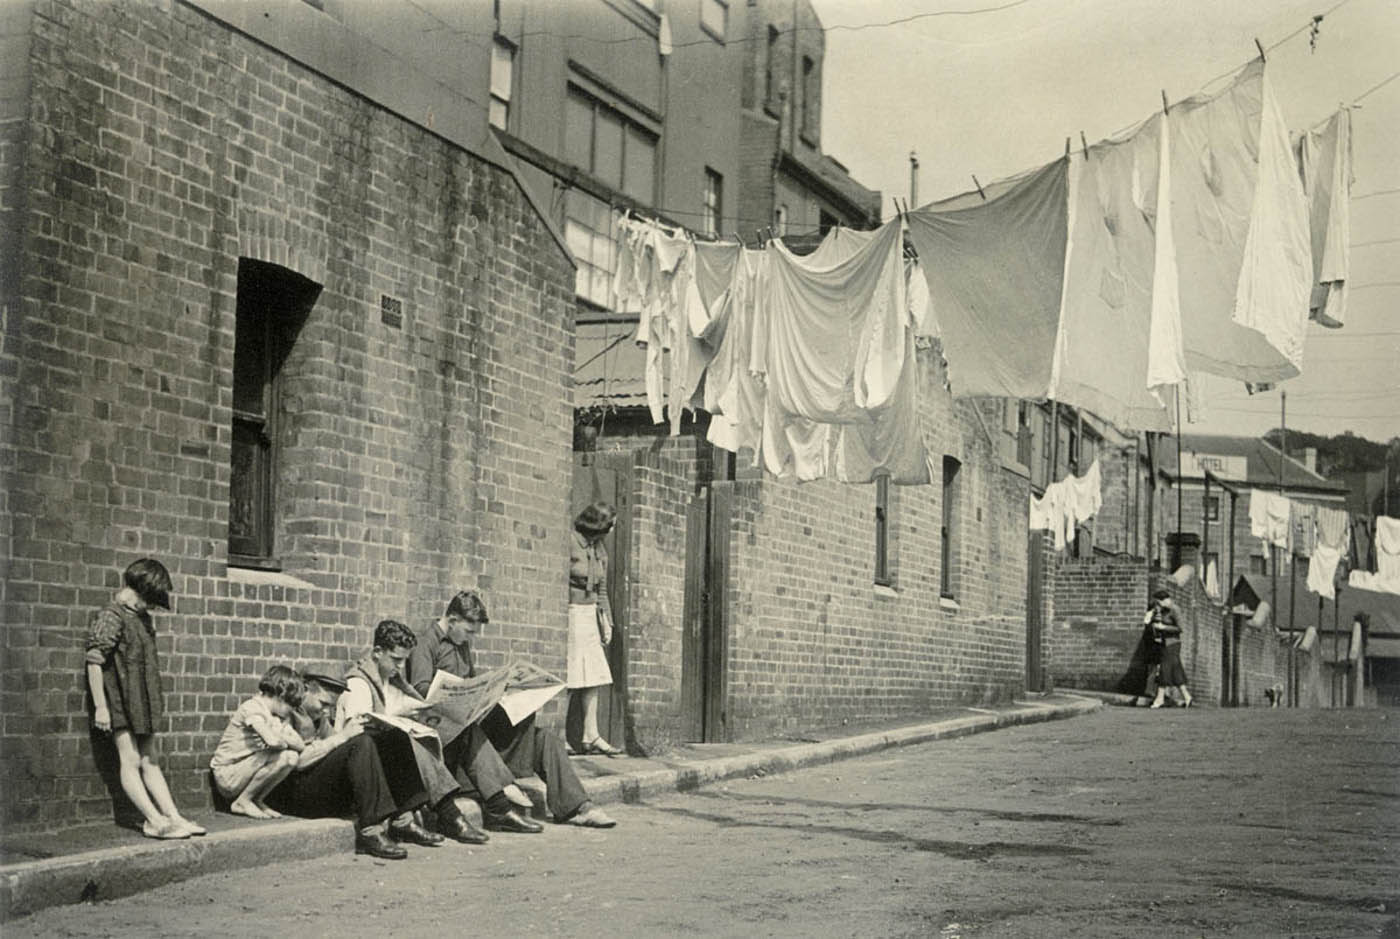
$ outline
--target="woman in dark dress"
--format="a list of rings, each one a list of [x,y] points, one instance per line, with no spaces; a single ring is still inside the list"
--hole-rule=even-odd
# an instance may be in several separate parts
[[[144,558],[132,563],[123,574],[124,584],[112,601],[92,616],[86,643],[85,663],[92,722],[97,731],[111,734],[117,751],[122,789],[145,818],[143,833],[151,838],[176,839],[205,834],[205,829],[180,815],[153,752],[154,734],[163,717],[163,693],[150,607],[168,608],[172,583],[167,569],[155,559]]]
[[[1160,666],[1157,692],[1151,707],[1158,708],[1164,706],[1166,690],[1172,689],[1182,698],[1182,707],[1190,707],[1193,699],[1187,687],[1187,678],[1180,656],[1182,630],[1169,593],[1163,588],[1154,593],[1154,602],[1147,614],[1146,619],[1161,642]]]

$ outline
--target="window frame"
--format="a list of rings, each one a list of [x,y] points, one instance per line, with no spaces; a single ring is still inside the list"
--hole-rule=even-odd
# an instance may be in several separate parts
[[[893,579],[890,561],[889,488],[890,478],[886,473],[875,476],[874,536],[875,548],[873,581],[877,586],[893,587]]]
[[[1216,495],[1211,495],[1203,498],[1205,504],[1203,509],[1204,519],[1207,522],[1218,522],[1220,519],[1220,497]]]
[[[816,135],[816,119],[812,112],[812,84],[816,79],[817,72],[816,61],[811,55],[803,55],[801,59],[801,90],[802,98],[799,111],[799,134],[810,143],[814,142]]]
[[[942,463],[942,495],[940,529],[940,598],[956,601],[958,585],[954,576],[955,562],[954,540],[957,534],[958,515],[956,511],[959,491],[958,480],[961,470],[961,461],[945,453]]]
[[[699,14],[699,25],[702,31],[712,39],[722,45],[726,43],[729,24],[729,5],[728,0],[699,0],[698,10]],[[707,10],[719,9],[721,17],[721,24],[717,27],[708,22],[706,16]]]
[[[604,186],[641,205],[655,205],[657,196],[658,158],[660,147],[660,134],[619,107],[611,103],[577,82],[569,81],[566,86],[565,109],[566,116],[560,127],[561,141],[559,153],[564,154],[564,162],[574,165]],[[618,156],[617,183],[612,182],[600,173],[598,162],[598,131],[600,114],[615,119],[620,127],[620,144]],[[575,162],[570,147],[568,108],[574,100],[587,104],[589,109],[588,166],[580,166]],[[650,143],[650,172],[645,183],[645,195],[640,195],[630,190],[629,161],[628,156],[629,142],[634,136]]]
[[[232,382],[228,536],[227,543],[229,567],[280,571],[282,564],[276,553],[277,483],[283,448],[280,421],[284,377],[283,366],[295,343],[300,326],[321,293],[322,286],[292,270],[270,262],[239,257],[235,303],[234,357]],[[234,532],[241,513],[236,511],[245,473],[252,473],[250,533]],[[252,389],[241,385],[240,377],[250,377],[256,371],[258,412],[247,409]],[[255,453],[251,471],[239,469],[240,453]],[[257,355],[256,368],[247,368],[249,355]]]
[[[488,123],[504,131],[509,131],[512,105],[514,98],[515,77],[518,49],[516,45],[505,37],[498,35],[493,38],[490,60],[488,88]],[[496,80],[497,74],[496,68],[498,51],[504,51],[508,55],[507,86],[503,98],[498,92]],[[505,113],[501,124],[495,121],[495,110],[498,103]]]
[[[706,234],[713,237],[719,237],[723,224],[723,175],[707,165],[704,169],[703,215],[702,220]]]

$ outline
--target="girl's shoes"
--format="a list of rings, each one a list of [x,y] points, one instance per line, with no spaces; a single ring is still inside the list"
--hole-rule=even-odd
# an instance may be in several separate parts
[[[625,755],[623,751],[615,747],[600,736],[584,743],[582,753],[588,755],[601,755],[610,758],[616,758]]]
[[[207,834],[207,829],[200,825],[182,816],[177,816],[174,821],[175,825],[188,832],[189,836],[203,836]]]
[[[162,824],[156,825],[149,821],[143,823],[142,832],[145,837],[163,840],[179,840],[191,837],[192,832],[172,820],[166,820]]]

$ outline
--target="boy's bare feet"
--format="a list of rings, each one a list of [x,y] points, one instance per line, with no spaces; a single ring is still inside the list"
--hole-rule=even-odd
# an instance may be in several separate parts
[[[256,799],[255,804],[265,813],[265,817],[272,818],[281,818],[285,815],[270,807],[264,802]]]

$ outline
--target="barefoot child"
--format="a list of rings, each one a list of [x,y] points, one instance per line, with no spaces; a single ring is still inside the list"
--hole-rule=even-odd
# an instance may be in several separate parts
[[[154,629],[149,609],[155,607],[168,610],[172,583],[168,571],[158,560],[143,558],[132,563],[123,573],[123,586],[110,603],[92,616],[85,646],[86,671],[93,726],[101,733],[111,733],[118,756],[121,789],[145,818],[143,833],[151,838],[178,839],[205,834],[205,829],[182,816],[175,805],[153,751],[154,733],[163,716],[163,694]]]
[[[282,815],[266,805],[265,798],[296,766],[305,743],[288,719],[293,709],[301,705],[305,692],[304,682],[290,667],[278,665],[269,669],[259,682],[259,693],[241,704],[232,715],[211,761],[215,784],[222,795],[231,800],[230,812],[256,818],[276,818]]]

